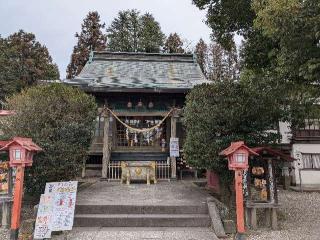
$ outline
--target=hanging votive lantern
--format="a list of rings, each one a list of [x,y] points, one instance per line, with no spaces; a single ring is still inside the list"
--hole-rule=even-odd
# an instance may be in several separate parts
[[[132,102],[129,100],[128,104],[127,102],[127,107],[130,108],[132,108]]]
[[[141,100],[141,98],[137,105],[137,107],[141,108],[142,106],[143,108],[143,104]]]
[[[148,105],[148,109],[149,107],[150,109],[154,107],[154,104],[151,100]]]

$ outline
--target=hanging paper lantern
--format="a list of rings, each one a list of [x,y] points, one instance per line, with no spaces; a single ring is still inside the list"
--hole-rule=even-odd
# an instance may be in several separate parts
[[[140,98],[140,101],[139,101],[137,106],[139,107],[143,107],[143,104]]]
[[[127,102],[127,107],[130,108],[132,108],[132,102],[129,100],[128,104]]]
[[[149,107],[150,109],[154,107],[154,105],[152,101],[150,101],[148,105],[148,109]]]

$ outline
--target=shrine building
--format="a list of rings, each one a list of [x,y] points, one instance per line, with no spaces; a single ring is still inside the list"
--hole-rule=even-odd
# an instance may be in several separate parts
[[[187,93],[195,86],[204,83],[208,83],[195,59],[193,54],[134,53],[98,51],[100,52],[93,52],[80,74],[73,79],[64,81],[65,83],[83,89],[86,93],[94,95],[99,106],[93,143],[90,148],[89,157],[85,166],[82,176],[98,176],[110,180],[121,180],[121,164],[125,163],[142,164],[147,161],[155,164],[155,172],[157,180],[177,178],[177,163],[182,164],[181,159],[171,153],[170,158],[170,140],[175,142],[175,147],[180,146],[180,157],[185,135],[185,131],[182,124],[181,115]]]

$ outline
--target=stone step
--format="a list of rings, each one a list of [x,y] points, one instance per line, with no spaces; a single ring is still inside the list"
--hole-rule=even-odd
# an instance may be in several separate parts
[[[208,214],[208,208],[206,203],[201,205],[139,205],[82,205],[76,205],[76,214]]]
[[[210,215],[204,214],[76,214],[74,220],[74,226],[79,227],[209,227],[211,223]]]
[[[132,227],[88,227],[74,227],[72,231],[66,231],[63,236],[53,236],[54,240],[62,239],[75,240],[85,239],[106,240],[119,240],[123,239],[130,240],[184,240],[219,240],[211,228],[203,227],[178,227],[174,228],[168,227],[152,227],[148,228]]]

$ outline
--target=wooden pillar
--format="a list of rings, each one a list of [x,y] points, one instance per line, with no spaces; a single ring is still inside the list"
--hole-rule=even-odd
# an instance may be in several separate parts
[[[11,202],[9,201],[5,201],[4,203],[3,201],[2,208],[2,227],[7,228],[11,227],[10,226],[10,210]]]
[[[82,165],[82,169],[81,178],[85,178],[86,174],[86,157],[83,161]]]
[[[276,208],[272,208],[271,213],[271,226],[272,230],[276,230],[278,229],[277,216],[277,210]]]
[[[251,214],[250,219],[252,229],[255,230],[257,229],[257,212],[255,207],[254,206],[251,210]]]
[[[11,218],[11,209],[12,201],[10,200],[3,202],[2,209],[2,226],[6,228],[10,228]],[[8,185],[8,198],[10,198],[14,195],[12,194],[13,190],[13,184],[12,173],[12,169],[11,166],[8,170],[8,175],[7,179]]]
[[[103,145],[103,149],[102,168],[102,175],[101,179],[106,181],[107,177],[108,166],[110,162],[111,152],[112,139],[110,135],[110,112],[106,110],[104,113],[104,128]]]
[[[10,238],[12,240],[16,240],[18,239],[20,224],[21,211],[22,201],[23,189],[24,177],[24,173],[25,167],[23,166],[18,166],[17,169],[16,175],[16,179],[14,195],[14,199],[12,211],[11,225]]]
[[[271,209],[270,208],[266,208],[265,211],[265,223],[267,227],[270,227],[271,225]]]
[[[177,132],[176,128],[178,115],[177,115],[175,111],[173,111],[171,119],[171,138],[176,138],[177,136],[176,132]],[[176,173],[176,168],[177,170],[176,163],[176,158],[174,157],[170,157],[171,167],[171,179],[175,180],[177,178]]]
[[[245,232],[244,219],[244,215],[243,198],[243,194],[242,175],[243,177],[242,172],[244,170],[235,170],[235,178],[236,202],[236,206],[237,224],[237,232],[241,234]]]
[[[275,184],[274,178],[273,171],[272,159],[268,159],[268,167],[269,183],[270,200],[271,203],[274,203],[275,201],[275,188],[274,184]]]

